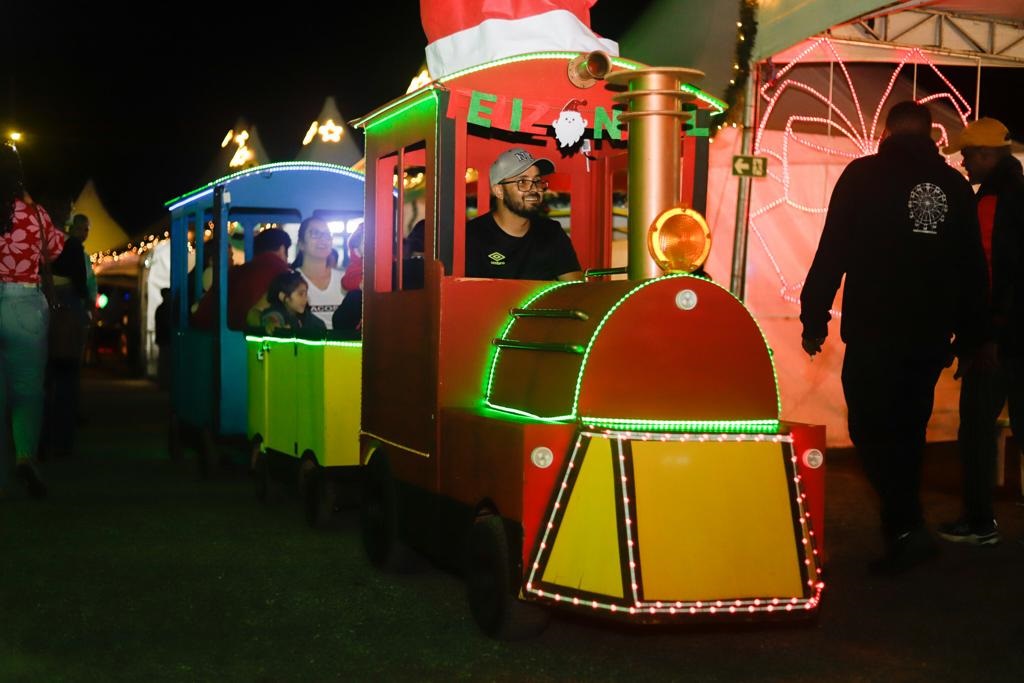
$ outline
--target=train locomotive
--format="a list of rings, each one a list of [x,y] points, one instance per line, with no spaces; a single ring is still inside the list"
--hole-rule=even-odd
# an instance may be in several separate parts
[[[699,271],[710,245],[710,229],[697,209],[706,190],[706,138],[691,128],[696,115],[719,103],[691,84],[701,74],[681,68],[656,68],[601,53],[547,52],[502,59],[438,79],[358,120],[366,141],[366,258],[364,274],[360,462],[364,465],[361,528],[365,549],[376,566],[401,569],[414,550],[465,572],[471,612],[484,633],[503,639],[524,636],[542,627],[551,607],[637,622],[676,622],[703,619],[806,617],[816,613],[824,586],[824,427],[783,421],[771,351],[755,320],[737,298]],[[487,207],[489,167],[497,156],[512,146],[555,161],[550,198],[568,205],[566,227],[587,274],[584,282],[548,282],[465,277],[466,224]],[[423,258],[413,265],[403,247],[411,227],[402,179],[413,173],[424,174],[425,228]],[[615,202],[622,195],[628,206],[628,239],[616,241]],[[558,123],[567,111],[582,134],[573,141]]]

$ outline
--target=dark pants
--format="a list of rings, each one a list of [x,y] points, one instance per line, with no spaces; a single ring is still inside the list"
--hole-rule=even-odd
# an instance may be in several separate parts
[[[1016,441],[1019,445],[1024,436],[1024,361],[1020,358],[1004,358],[996,368],[970,368],[962,378],[959,408],[960,422],[958,441],[962,470],[964,518],[973,525],[987,524],[994,519],[993,494],[996,478],[998,426],[995,422],[1008,400],[1011,426]]]
[[[880,498],[882,535],[887,541],[924,526],[919,493],[923,451],[926,443],[926,428],[933,408],[934,388],[942,369],[949,362],[946,348],[901,350],[874,344],[848,344],[842,371],[842,382],[848,409],[849,432],[868,479]]]
[[[49,357],[46,370],[46,389],[43,443],[43,449],[49,455],[70,455],[74,448],[79,409],[80,382],[82,349],[74,358],[60,359]],[[88,323],[88,317],[83,300],[69,286],[55,287],[55,294],[63,305],[70,310],[74,311],[82,326],[83,333],[80,338],[76,338],[77,344],[84,344],[84,331]]]

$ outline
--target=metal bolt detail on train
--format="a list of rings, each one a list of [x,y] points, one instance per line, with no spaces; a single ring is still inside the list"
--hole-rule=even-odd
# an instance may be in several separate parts
[[[692,85],[702,74],[689,69],[652,67],[599,53],[550,52],[525,55],[477,66],[431,82],[358,120],[366,141],[366,256],[364,276],[360,459],[365,467],[361,520],[364,545],[376,566],[399,568],[413,549],[465,573],[471,611],[484,633],[509,639],[537,631],[553,607],[637,622],[805,617],[815,614],[823,592],[824,427],[783,421],[771,351],[755,320],[736,297],[701,271],[712,233],[700,212],[707,189],[707,133],[695,128],[719,102]],[[567,232],[587,273],[584,282],[549,282],[465,277],[466,221],[488,209],[488,168],[499,154],[513,146],[555,161],[546,203]],[[423,258],[409,258],[404,243],[418,220],[425,220]],[[564,111],[578,112],[585,125],[576,141],[555,126]]]

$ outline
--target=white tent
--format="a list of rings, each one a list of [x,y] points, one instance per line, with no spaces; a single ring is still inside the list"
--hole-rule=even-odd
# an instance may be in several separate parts
[[[319,115],[310,125],[304,134],[301,148],[296,159],[300,161],[310,161],[335,164],[351,167],[362,158],[362,153],[350,129],[344,121],[333,97],[327,97]]]
[[[978,113],[976,92],[959,93],[941,74],[946,66],[968,64],[980,68],[1024,67],[1024,2],[967,0],[884,3],[873,0],[781,0],[758,3],[756,37],[749,53],[764,77],[751,91],[757,105],[746,145],[740,128],[723,128],[711,144],[707,219],[713,230],[713,248],[707,271],[727,287],[733,273],[736,224],[747,227],[746,258],[740,271],[745,277],[745,301],[762,326],[774,351],[785,419],[827,425],[830,445],[847,445],[846,409],[839,380],[843,348],[838,342],[838,320],[833,321],[825,351],[811,362],[800,349],[799,292],[820,236],[825,210],[836,179],[851,159],[876,151],[886,108],[902,98],[928,99],[937,122],[936,137],[951,135]],[[700,85],[713,94],[724,95],[740,69],[736,59],[739,36],[753,27],[740,25],[737,3],[700,3],[689,0],[664,0],[654,5],[621,42],[623,53],[650,63],[695,66],[709,73]],[[956,439],[958,386],[949,369],[939,381],[928,439],[943,442]],[[740,184],[732,174],[732,155],[747,153],[768,158],[768,177],[750,183],[748,211],[737,210]]]
[[[231,173],[262,164],[269,163],[270,159],[260,139],[256,126],[250,124],[243,118],[239,118],[232,128],[228,130],[220,142],[220,147],[201,182],[196,183],[197,186],[209,181],[215,180]]]

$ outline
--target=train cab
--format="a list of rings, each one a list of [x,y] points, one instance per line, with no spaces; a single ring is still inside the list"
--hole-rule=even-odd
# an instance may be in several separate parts
[[[366,482],[362,512],[363,545],[377,566],[396,567],[411,548],[465,572],[471,611],[484,633],[512,638],[539,627],[549,607],[645,622],[815,613],[823,590],[824,428],[783,422],[772,355],[754,318],[728,290],[700,274],[713,234],[700,213],[706,182],[706,133],[697,129],[703,112],[722,105],[691,84],[701,74],[681,68],[655,68],[599,53],[548,52],[503,59],[440,78],[355,122],[365,130],[367,179],[361,448]],[[586,271],[586,279],[569,282],[467,277],[467,233],[491,202],[490,166],[510,147],[553,162],[546,195]],[[421,213],[426,221],[423,257],[412,271],[403,246]],[[423,174],[422,206],[405,199],[405,188],[414,174]],[[627,229],[616,226],[618,213],[627,213]]]

